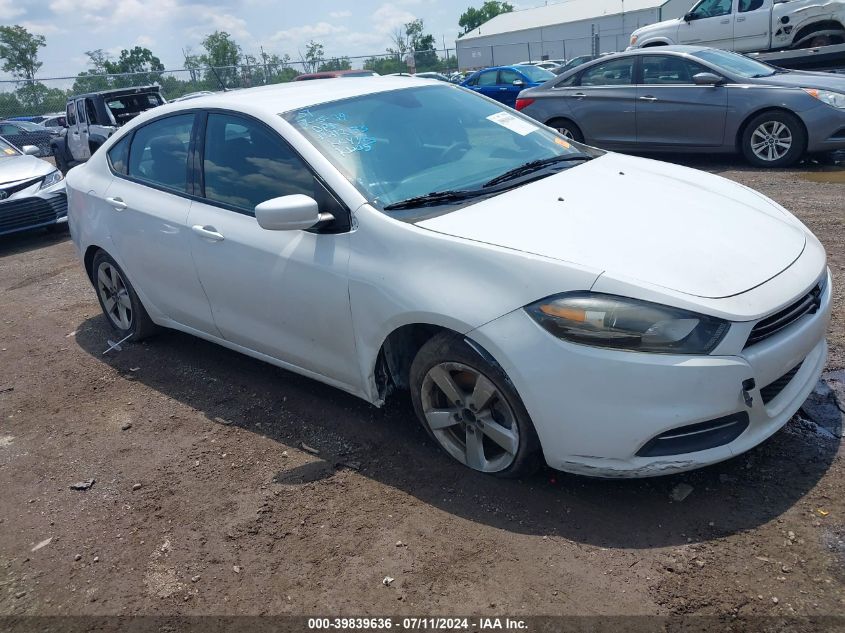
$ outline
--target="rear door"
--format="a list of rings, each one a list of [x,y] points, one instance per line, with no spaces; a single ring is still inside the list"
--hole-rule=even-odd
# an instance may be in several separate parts
[[[702,45],[731,50],[734,42],[734,3],[738,0],[700,0],[687,15],[692,18],[679,25],[678,38],[680,44]]]
[[[636,144],[636,120],[635,115],[636,87],[633,82],[636,59],[634,55],[593,64],[583,71],[573,85],[560,89],[560,94],[566,98],[574,120],[581,130],[587,143],[608,147],[621,147]]]
[[[641,57],[636,106],[637,143],[641,145],[645,144],[659,146],[718,146],[723,144],[727,114],[728,91],[726,86],[700,86],[695,84],[692,78],[695,74],[713,71],[706,67],[680,56],[664,54],[649,54]]]
[[[738,7],[735,15],[734,38],[734,50],[742,52],[754,51],[767,49],[770,44],[770,36],[772,9],[772,0],[738,0]]]
[[[109,223],[111,238],[115,246],[114,255],[142,298],[169,319],[200,332],[217,336],[208,301],[198,279],[190,250],[190,228],[186,225],[191,204],[189,194],[188,159],[195,113],[179,113],[149,122],[111,148],[108,155],[115,177],[107,190],[105,203],[112,209]]]

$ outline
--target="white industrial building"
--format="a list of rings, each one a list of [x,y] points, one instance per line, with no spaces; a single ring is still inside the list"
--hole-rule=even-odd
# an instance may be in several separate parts
[[[694,4],[696,0],[565,0],[558,3],[499,15],[472,31],[460,37],[456,43],[459,66],[465,70],[497,65],[506,65],[530,60],[553,59],[569,59],[581,55],[625,50],[629,43],[631,33],[639,27],[684,15]]]

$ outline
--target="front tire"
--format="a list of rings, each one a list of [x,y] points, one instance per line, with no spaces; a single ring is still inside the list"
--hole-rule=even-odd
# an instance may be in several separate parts
[[[498,365],[485,359],[458,335],[449,332],[435,335],[421,348],[412,364],[410,373],[411,395],[415,411],[424,428],[443,450],[456,460],[474,470],[505,478],[523,477],[534,473],[541,464],[539,441],[529,416],[513,385]]]
[[[128,338],[133,342],[141,341],[156,332],[157,327],[151,320],[134,289],[125,274],[112,257],[103,251],[99,251],[94,258],[92,265],[93,281],[101,308],[109,324],[120,339]]]
[[[807,145],[807,134],[801,121],[793,114],[781,111],[763,112],[747,123],[741,143],[743,153],[750,164],[760,167],[786,167],[794,164],[800,160],[804,153]]]

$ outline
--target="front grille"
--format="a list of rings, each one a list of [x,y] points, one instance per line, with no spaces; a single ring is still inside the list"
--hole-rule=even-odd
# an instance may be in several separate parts
[[[0,234],[8,233],[34,227],[46,225],[54,222],[67,214],[67,200],[65,194],[60,194],[47,199],[32,197],[0,203]]]
[[[745,346],[747,348],[768,338],[792,324],[807,314],[814,314],[819,309],[824,288],[824,284],[820,283],[808,294],[786,308],[758,322],[752,330]]]
[[[10,197],[14,194],[24,190],[43,180],[43,177],[36,178],[25,181],[12,186],[0,185],[0,190],[4,191],[6,195],[2,198]]]
[[[801,368],[803,364],[803,362],[770,384],[765,387],[761,388],[760,392],[763,403],[767,405],[781,393],[794,378]]]

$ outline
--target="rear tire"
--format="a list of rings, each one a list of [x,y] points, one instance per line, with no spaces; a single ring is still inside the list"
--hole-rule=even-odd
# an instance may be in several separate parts
[[[129,336],[132,342],[140,341],[154,334],[158,328],[151,320],[134,289],[123,271],[111,256],[101,250],[95,255],[92,265],[92,278],[101,308],[109,324],[121,340]]]
[[[741,141],[741,148],[746,159],[754,166],[772,168],[791,166],[800,160],[804,153],[807,145],[807,134],[801,121],[793,114],[782,111],[763,112],[751,119],[746,126]]]
[[[412,401],[419,420],[431,437],[451,457],[470,468],[502,478],[518,478],[533,474],[541,466],[540,444],[531,420],[515,388],[499,366],[483,357],[460,336],[449,331],[433,336],[419,351],[411,366],[410,379]]]
[[[552,128],[567,138],[580,143],[584,143],[584,137],[579,127],[571,120],[564,118],[552,119],[547,124],[547,126]]]

